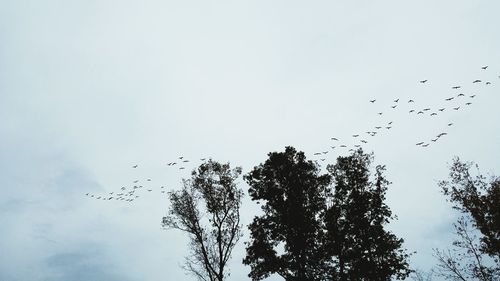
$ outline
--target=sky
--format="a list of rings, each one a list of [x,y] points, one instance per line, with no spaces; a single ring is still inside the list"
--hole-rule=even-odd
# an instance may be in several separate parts
[[[375,155],[375,163],[386,165],[390,184],[386,202],[398,219],[387,227],[405,240],[405,249],[418,252],[411,257],[411,267],[428,270],[435,264],[431,248],[447,248],[452,240],[452,224],[458,215],[441,194],[436,182],[447,178],[449,165],[454,156],[477,163],[485,174],[500,174],[500,112],[500,69],[499,2],[494,0],[474,1],[238,1],[54,1],[0,1],[0,266],[0,280],[68,280],[195,280],[180,268],[188,248],[186,235],[177,231],[161,229],[161,220],[170,205],[158,186],[179,190],[183,178],[205,157],[243,167],[244,173],[265,160],[270,151],[282,151],[290,144],[321,164],[333,163],[336,156],[345,155],[356,143]],[[138,179],[155,190],[144,193],[133,202],[94,200],[85,195],[114,192]],[[242,265],[247,231],[232,255],[230,280],[248,280],[249,268]],[[243,223],[248,224],[259,208],[246,198],[242,207]],[[182,156],[191,161],[183,171],[166,165]],[[328,150],[324,162],[313,153]],[[429,141],[442,132],[448,133],[435,142]],[[380,130],[374,138],[364,132]],[[428,109],[423,115],[408,111]],[[248,186],[240,179],[240,187],[247,191]],[[282,280],[274,275],[267,280]],[[421,141],[430,146],[416,146]]]

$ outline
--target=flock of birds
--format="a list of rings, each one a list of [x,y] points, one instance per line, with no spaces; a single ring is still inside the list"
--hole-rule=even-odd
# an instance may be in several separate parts
[[[418,107],[417,99],[408,99],[403,101],[400,97],[392,100],[392,103],[385,108],[392,111],[403,108],[405,104],[409,114],[416,116],[428,116],[433,118],[441,114],[446,111],[460,111],[472,105],[472,101],[476,98],[476,94],[466,94],[461,91],[462,85],[454,85],[450,87],[453,95],[441,98],[446,105],[434,108],[428,107]],[[384,131],[392,130],[395,122],[391,121],[386,121],[370,128],[362,133],[355,133],[343,141],[338,137],[331,137],[329,144],[327,149],[312,154],[320,161],[326,161],[326,157],[334,152],[352,152],[356,150],[369,142],[368,139],[379,135]],[[119,190],[110,192],[103,194],[97,194],[85,193],[87,197],[98,200],[109,201],[113,200],[127,202],[132,202],[141,197],[141,192],[149,193],[158,192],[162,194],[167,193],[166,186],[157,185],[154,187],[151,178],[141,180],[136,179],[128,186],[122,186]],[[449,133],[445,130],[426,140],[418,140],[415,144],[417,147],[424,148],[439,141]],[[169,169],[185,170],[187,165],[193,162],[180,155],[176,160],[165,164]],[[492,85],[491,81],[483,81],[479,78],[471,81],[474,85],[479,84]],[[430,82],[427,79],[418,81],[422,86]],[[376,115],[381,116],[385,116],[385,111],[376,111]],[[454,125],[454,122],[446,122],[445,129]],[[372,99],[368,102],[374,105],[378,104],[377,99]],[[481,69],[486,72],[489,66],[482,66]],[[139,165],[137,164],[130,167],[133,169],[138,169]],[[200,161],[204,162],[207,158],[201,158]]]
[[[405,108],[409,116],[421,117],[426,116],[434,118],[442,114],[446,111],[458,112],[470,107],[477,95],[472,93],[466,94],[463,90],[462,85],[454,85],[449,87],[451,88],[451,94],[442,98],[443,106],[433,108],[424,106],[419,107],[417,99],[413,98],[406,99],[398,98],[393,99],[390,105],[385,104],[385,108],[390,111],[394,111]],[[328,155],[334,152],[353,152],[369,142],[369,139],[392,129],[395,124],[392,120],[386,120],[385,122],[381,122],[365,131],[356,133],[346,138],[340,139],[340,137],[331,137],[327,148],[313,153],[317,160],[322,161],[326,161]],[[436,143],[449,134],[447,128],[454,126],[454,122],[446,122],[442,131],[428,139],[416,140],[415,145],[421,148],[425,148],[432,144]],[[481,84],[486,85],[491,85],[492,81],[484,81],[480,79],[473,79],[470,84],[477,85]],[[381,111],[379,110],[374,112],[380,118],[386,116],[387,111]],[[372,105],[376,105],[380,102],[375,98],[367,101]],[[424,79],[417,82],[422,85],[426,85],[430,83],[428,79]],[[486,71],[489,66],[482,66],[480,70]]]

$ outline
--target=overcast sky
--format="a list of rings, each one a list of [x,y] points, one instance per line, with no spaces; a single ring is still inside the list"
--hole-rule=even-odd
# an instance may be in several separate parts
[[[375,164],[386,164],[389,181],[388,204],[399,218],[389,228],[405,240],[406,249],[418,252],[410,259],[414,268],[428,269],[435,263],[431,248],[450,245],[452,223],[457,216],[440,192],[436,181],[447,178],[449,161],[455,156],[478,163],[484,173],[500,174],[500,31],[500,1],[384,1],[67,1],[0,1],[0,280],[58,280],[65,281],[88,280],[193,280],[179,268],[187,249],[187,239],[181,232],[161,230],[161,219],[168,209],[166,196],[157,187],[179,188],[181,179],[205,157],[243,167],[244,173],[265,160],[269,151],[281,151],[290,144],[315,159],[314,152],[329,150],[324,163],[332,163],[337,155],[347,155],[347,149],[360,142],[351,136],[358,133],[369,142],[362,147],[375,155]],[[114,192],[138,179],[156,189],[131,203],[95,200],[84,195]],[[246,237],[234,251],[229,280],[247,280],[249,268],[241,265]],[[165,166],[181,155],[192,161],[183,171]],[[242,210],[245,225],[251,221],[257,207],[246,200]],[[374,138],[364,133],[378,126],[384,126]],[[334,148],[333,136],[348,148]],[[434,143],[430,140],[443,131],[447,134]],[[424,114],[408,113],[412,109],[421,110],[430,107]],[[425,148],[414,145],[421,141],[431,144]]]

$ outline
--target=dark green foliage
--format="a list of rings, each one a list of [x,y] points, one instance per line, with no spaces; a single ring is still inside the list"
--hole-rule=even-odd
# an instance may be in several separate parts
[[[390,222],[393,218],[389,207],[384,203],[388,182],[383,175],[384,167],[378,165],[375,169],[374,179],[370,180],[370,168],[373,156],[358,150],[353,155],[346,157],[338,157],[336,165],[330,165],[326,167],[332,176],[335,188],[329,202],[325,220],[327,231],[324,251],[329,254],[328,267],[329,280],[389,280],[393,277],[400,279],[406,278],[411,272],[407,261],[408,255],[402,247],[403,239],[397,237],[392,233],[384,229],[384,225]]]
[[[360,150],[348,157],[339,157],[335,165],[328,166],[329,174],[321,174],[319,167],[316,163],[306,160],[304,154],[288,146],[283,153],[269,153],[269,159],[244,177],[250,186],[249,193],[252,199],[264,201],[262,208],[264,215],[255,218],[249,228],[251,232],[251,242],[247,244],[247,255],[243,262],[251,267],[250,277],[254,280],[259,280],[276,273],[280,275],[286,280],[389,280],[393,277],[402,279],[408,276],[410,272],[407,261],[408,256],[402,248],[403,241],[382,227],[391,220],[391,212],[384,202],[388,183],[382,174],[384,168],[380,166],[376,168],[374,181],[370,180],[370,164],[373,156],[365,154]]]
[[[241,189],[237,188],[235,182],[241,173],[241,168],[230,169],[229,164],[221,164],[211,160],[199,166],[198,170],[193,170],[191,179],[183,181],[184,185],[182,190],[169,193],[171,206],[169,211],[169,215],[163,218],[163,226],[181,230],[189,234],[191,255],[186,257],[185,270],[196,276],[199,280],[208,281],[224,281],[228,275],[227,265],[234,247],[241,236],[240,214],[239,210],[243,193]]]
[[[481,280],[485,281],[500,280],[500,178],[496,177],[488,181],[481,175],[473,176],[471,171],[472,163],[462,162],[457,158],[455,158],[450,169],[450,180],[439,183],[444,195],[448,196],[454,207],[465,215],[454,225],[457,238],[453,244],[453,249],[447,251],[435,250],[435,254],[438,260],[438,274],[450,280]]]
[[[293,147],[287,147],[284,153],[270,153],[269,158],[265,163],[258,166],[244,177],[250,186],[249,194],[253,200],[262,200],[266,203],[261,207],[265,214],[255,218],[249,227],[251,232],[252,242],[248,244],[246,257],[244,263],[251,266],[251,272],[249,276],[254,280],[260,280],[274,273],[278,274],[286,280],[294,280],[301,281],[316,280],[321,269],[322,259],[320,238],[322,231],[322,218],[325,208],[325,199],[324,195],[330,182],[330,175],[319,175],[319,169],[315,163],[306,160],[303,152],[297,152]]]

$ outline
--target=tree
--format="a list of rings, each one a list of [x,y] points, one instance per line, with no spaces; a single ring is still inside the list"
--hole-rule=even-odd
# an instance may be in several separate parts
[[[405,242],[383,227],[393,219],[392,213],[389,208],[384,202],[387,189],[389,183],[383,174],[385,166],[375,166],[374,180],[370,180],[370,170],[373,154],[365,154],[361,149],[346,157],[338,157],[336,165],[330,165],[326,168],[332,176],[335,187],[330,197],[325,219],[326,233],[324,248],[324,252],[328,254],[328,280],[391,280],[391,278],[404,279],[412,272],[409,268],[408,260],[409,256],[401,245]]]
[[[489,181],[481,174],[474,176],[471,170],[473,163],[469,162],[462,162],[459,158],[455,158],[450,168],[450,180],[441,181],[439,185],[444,195],[448,197],[454,208],[463,214],[454,225],[457,237],[453,244],[452,250],[445,251],[436,249],[434,254],[438,260],[438,274],[450,280],[482,280],[487,281],[500,280],[500,177],[494,177]],[[476,170],[480,169],[475,164]]]
[[[307,161],[303,152],[297,152],[293,147],[287,147],[284,153],[269,153],[269,159],[263,164],[256,167],[248,174],[243,177],[250,186],[249,194],[253,200],[264,200],[265,204],[261,207],[265,215],[255,218],[249,226],[252,242],[247,244],[247,255],[243,262],[251,267],[250,277],[254,280],[260,280],[274,273],[278,274],[286,280],[295,280],[300,281],[317,280],[318,272],[321,268],[320,242],[318,238],[322,230],[322,224],[320,218],[325,208],[325,201],[324,194],[330,181],[330,175],[319,175],[319,167],[311,161]]]
[[[274,152],[269,154],[269,159],[255,168],[244,177],[250,186],[249,193],[252,200],[264,201],[262,208],[264,215],[255,217],[250,226],[251,242],[247,243],[247,255],[243,262],[251,267],[250,277],[254,280],[260,280],[272,274],[278,274],[288,281],[329,280],[390,280],[391,276],[405,278],[410,272],[404,251],[401,247],[403,241],[382,228],[391,219],[391,212],[384,203],[386,187],[388,183],[382,175],[383,167],[377,167],[375,183],[369,181],[368,172],[371,156],[365,154],[360,150],[348,157],[339,157],[336,164],[328,167],[330,174],[321,174],[319,166],[314,162],[306,160],[303,152],[297,152],[293,147],[287,147],[283,153]],[[332,189],[332,178],[336,186]]]
[[[197,170],[193,170],[191,179],[183,181],[183,190],[170,192],[169,197],[171,205],[168,214],[162,221],[164,227],[177,229],[188,233],[190,240],[190,255],[186,257],[184,269],[203,281],[220,281],[225,280],[229,273],[226,266],[231,256],[232,251],[241,236],[240,215],[239,211],[243,194],[242,190],[238,189],[235,182],[241,173],[241,168],[231,169],[229,164],[223,164],[211,160],[200,165]]]

